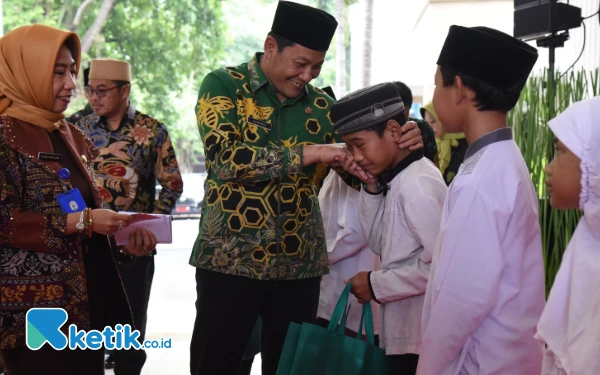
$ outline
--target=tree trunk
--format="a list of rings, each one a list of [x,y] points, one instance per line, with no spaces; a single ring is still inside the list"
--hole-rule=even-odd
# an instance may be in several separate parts
[[[77,27],[79,24],[82,15],[86,7],[91,4],[94,0],[84,0],[77,10],[75,16],[73,20],[73,28]]]
[[[346,70],[347,59],[346,52],[346,37],[345,33],[347,20],[346,15],[346,11],[347,7],[344,0],[336,0],[335,7],[335,16],[338,22],[338,25],[336,33],[336,88],[335,93],[337,98],[343,97],[347,92],[346,81],[347,83]]]
[[[192,173],[194,161],[196,160],[194,148],[192,142],[184,137],[177,140],[177,146],[176,150],[177,154],[177,159],[181,173]],[[187,81],[187,83],[182,91],[181,95],[184,96],[191,95],[195,95],[195,80],[194,82],[195,72],[191,71]],[[190,130],[193,131],[197,131],[193,125]]]
[[[4,35],[3,32],[3,8],[2,6],[3,0],[0,0],[0,37]]]
[[[51,2],[48,1],[45,3],[44,18],[45,19],[51,18],[50,17],[52,11],[52,7],[53,5]]]
[[[365,30],[364,44],[363,51],[363,73],[362,86],[367,87],[371,85],[371,76],[372,54],[372,44],[373,22],[373,6],[374,0],[366,0]]]
[[[69,8],[70,2],[70,0],[64,0],[64,2],[62,10],[59,18],[57,24],[57,28],[61,28],[68,8]]]
[[[193,173],[193,158],[192,143],[184,139],[179,139],[177,142],[177,160],[179,167],[181,173]]]
[[[102,29],[113,7],[116,0],[104,0],[100,10],[96,18],[91,26],[87,31],[82,39],[81,46],[82,54],[88,53],[93,43],[95,38]]]

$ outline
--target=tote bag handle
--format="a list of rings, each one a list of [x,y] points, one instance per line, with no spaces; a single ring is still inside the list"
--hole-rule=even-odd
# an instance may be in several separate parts
[[[338,332],[344,333],[345,329],[348,312],[348,301],[351,289],[351,283],[347,283],[335,307],[327,329],[331,332],[335,332],[337,327]]]
[[[371,302],[366,302],[368,303],[363,304],[361,318],[359,325],[358,332],[359,337],[362,336],[363,326],[363,321],[365,325],[366,340],[369,344],[374,345],[374,327],[372,311]]]

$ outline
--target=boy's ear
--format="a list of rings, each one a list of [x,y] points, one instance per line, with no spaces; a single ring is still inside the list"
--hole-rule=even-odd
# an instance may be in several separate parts
[[[460,104],[465,100],[469,99],[473,99],[474,97],[473,98],[474,93],[465,86],[460,76],[456,76],[454,84],[455,88],[454,93],[454,98],[455,105],[459,105]]]
[[[391,136],[393,141],[399,141],[402,135],[401,126],[396,120],[392,119],[389,119],[386,125],[386,130]]]

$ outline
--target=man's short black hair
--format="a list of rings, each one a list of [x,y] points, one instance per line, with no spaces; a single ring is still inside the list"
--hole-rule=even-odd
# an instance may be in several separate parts
[[[411,90],[407,85],[400,81],[396,81],[392,83],[394,83],[403,102],[405,107],[406,108],[410,109],[412,107],[413,99],[412,91]]]
[[[278,53],[280,53],[287,47],[289,47],[295,45],[296,43],[285,38],[271,31],[271,32],[268,33],[268,35],[274,38],[277,44],[278,48]]]
[[[404,112],[398,114],[390,119],[375,125],[370,128],[364,130],[372,131],[376,131],[379,137],[382,138],[388,123],[390,120],[394,120],[401,126],[403,126],[406,122],[407,121],[405,117]]]
[[[123,86],[128,85],[131,83],[127,81],[116,80],[112,81],[114,82],[116,86],[122,87]]]
[[[510,93],[494,87],[488,84],[463,73],[457,71],[451,68],[445,67],[441,65],[440,68],[444,88],[454,84],[456,75],[460,77],[464,85],[475,93],[475,106],[480,111],[493,111],[508,112],[515,106],[518,101],[520,94],[514,93]]]
[[[90,67],[83,69],[83,81],[84,87],[88,86],[89,80],[89,75]]]

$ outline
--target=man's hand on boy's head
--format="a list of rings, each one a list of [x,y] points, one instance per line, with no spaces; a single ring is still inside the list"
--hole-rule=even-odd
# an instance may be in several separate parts
[[[345,280],[346,284],[350,282],[352,283],[351,292],[357,299],[359,303],[363,304],[369,302],[374,299],[369,287],[369,272],[361,271],[353,277],[351,279]]]
[[[412,121],[407,121],[401,128],[402,135],[399,141],[399,147],[402,149],[407,147],[412,151],[419,149],[424,147],[422,135],[420,130],[416,122]]]

